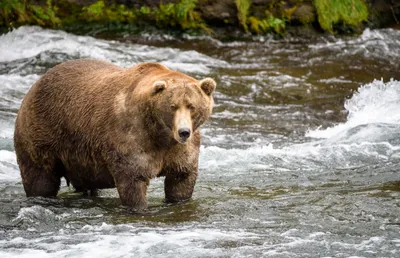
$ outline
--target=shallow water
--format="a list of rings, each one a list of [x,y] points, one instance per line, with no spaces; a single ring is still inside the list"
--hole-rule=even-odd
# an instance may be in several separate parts
[[[267,37],[255,37],[250,40],[223,42],[207,37],[186,36],[178,38],[167,35],[146,34],[108,39],[99,39],[32,27],[22,27],[0,37],[0,257],[214,257],[400,257],[400,175],[398,169],[400,162],[400,30],[366,30],[361,36],[272,39]],[[25,198],[12,143],[14,120],[22,98],[32,84],[47,70],[59,62],[84,57],[102,59],[127,67],[143,61],[157,61],[198,78],[213,77],[218,82],[213,119],[202,127],[203,143],[201,149],[199,178],[192,201],[176,205],[163,204],[163,179],[153,180],[149,191],[149,211],[135,215],[120,206],[116,189],[103,190],[98,197],[84,197],[76,194],[64,184],[58,199]]]

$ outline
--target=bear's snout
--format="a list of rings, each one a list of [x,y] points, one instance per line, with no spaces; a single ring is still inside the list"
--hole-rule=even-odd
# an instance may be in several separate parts
[[[192,123],[190,110],[186,108],[179,108],[176,112],[175,117],[174,130],[174,137],[179,143],[183,144],[187,142],[190,138],[192,133]]]
[[[178,131],[179,136],[182,141],[185,142],[190,136],[191,132],[190,128],[180,128]]]

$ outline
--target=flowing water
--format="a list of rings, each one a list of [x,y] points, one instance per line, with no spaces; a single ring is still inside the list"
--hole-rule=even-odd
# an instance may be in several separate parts
[[[220,41],[207,37],[201,37],[146,34],[99,39],[35,27],[22,27],[0,36],[0,257],[274,257],[400,257],[400,30],[365,30],[362,35],[349,37],[320,36],[316,37],[287,37],[283,40],[261,37],[232,41]],[[77,195],[63,183],[58,199],[25,198],[12,143],[14,121],[22,98],[32,84],[47,70],[62,61],[84,57],[103,59],[128,68],[141,61],[157,61],[198,78],[213,77],[218,83],[213,118],[203,126],[199,178],[192,201],[170,206],[163,203],[163,179],[152,180],[149,192],[149,210],[143,213],[133,214],[121,206],[115,189],[103,190],[97,198]]]

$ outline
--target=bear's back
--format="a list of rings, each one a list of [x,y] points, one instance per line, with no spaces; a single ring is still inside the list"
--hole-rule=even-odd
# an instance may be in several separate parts
[[[123,73],[126,69],[114,65],[106,62],[88,59],[82,59],[78,60],[68,61],[58,65],[51,69],[34,84],[26,95],[17,116],[16,127],[20,133],[39,142],[51,142],[53,138],[61,132],[69,131],[82,130],[87,126],[89,122],[94,122],[102,118],[96,116],[96,110],[103,110],[100,112],[108,112],[101,107],[102,105],[107,107],[113,99],[113,94],[117,94],[118,89],[111,84],[107,83],[114,76]],[[104,87],[110,88],[104,91]]]
[[[110,75],[123,72],[125,69],[107,62],[89,59],[80,59],[65,62],[58,65],[46,72],[36,84],[37,89],[35,89],[38,94],[52,94],[52,97],[60,96],[65,97],[65,94],[73,94],[76,96],[80,91],[83,92],[85,91],[90,92],[96,87],[102,85],[101,81],[107,79]]]

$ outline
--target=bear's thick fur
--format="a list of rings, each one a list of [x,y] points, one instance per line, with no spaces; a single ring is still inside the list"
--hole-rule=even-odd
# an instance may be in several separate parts
[[[191,197],[197,176],[200,141],[199,126],[208,119],[212,111],[213,101],[212,95],[216,86],[215,81],[208,78],[199,81],[182,73],[170,70],[158,63],[141,63],[129,69],[125,69],[106,62],[88,59],[81,59],[60,64],[47,72],[39,81],[35,83],[24,98],[16,120],[14,140],[15,149],[25,191],[27,196],[57,196],[62,176],[79,192],[93,191],[97,189],[117,187],[122,204],[138,209],[147,208],[146,191],[150,178],[165,176],[165,189],[166,201],[177,202]]]

